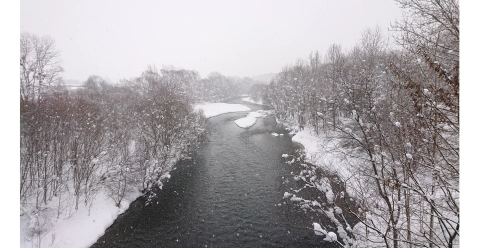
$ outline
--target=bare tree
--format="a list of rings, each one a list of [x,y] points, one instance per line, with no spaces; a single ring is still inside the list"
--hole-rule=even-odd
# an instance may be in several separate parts
[[[60,73],[64,71],[60,64],[60,53],[55,48],[55,42],[51,37],[47,36],[40,37],[36,35],[22,32],[20,40],[20,98],[22,102],[27,102],[31,100],[38,100],[41,96],[41,92],[47,87],[56,84],[60,82]]]
[[[345,63],[345,59],[342,53],[340,45],[334,44],[329,47],[325,59],[325,63],[327,67],[325,71],[325,77],[328,82],[330,91],[329,97],[327,100],[332,117],[331,119],[333,124],[332,126],[334,130],[336,126],[338,111],[339,99],[341,95],[339,88],[341,81]]]

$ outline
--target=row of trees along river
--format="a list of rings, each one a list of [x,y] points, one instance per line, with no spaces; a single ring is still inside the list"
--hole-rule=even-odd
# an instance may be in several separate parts
[[[430,247],[447,247],[458,246],[459,234],[459,35],[459,17],[458,0],[438,1],[416,0],[412,1],[397,0],[403,10],[410,18],[392,25],[394,32],[392,46],[378,29],[367,29],[356,46],[346,51],[336,44],[330,46],[323,58],[317,52],[291,66],[285,67],[263,91],[263,102],[275,108],[278,118],[288,120],[301,128],[312,127],[317,134],[327,133],[339,140],[338,151],[351,161],[350,168],[356,176],[344,179],[354,192],[355,198],[363,211],[358,213],[351,209],[343,209],[358,216],[365,229],[365,238],[382,247],[409,247],[426,245]],[[313,209],[324,215],[327,210],[320,208]]]

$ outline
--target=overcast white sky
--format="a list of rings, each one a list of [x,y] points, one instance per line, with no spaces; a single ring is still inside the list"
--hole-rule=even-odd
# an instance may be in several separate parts
[[[322,55],[332,43],[340,43],[346,50],[359,41],[360,35],[365,28],[379,26],[387,33],[390,24],[401,17],[400,10],[393,0],[361,0],[263,1],[166,1],[144,0],[131,1],[111,0],[41,0],[20,0],[20,31],[53,37],[60,52],[65,71],[62,77],[69,79],[86,80],[89,75],[98,75],[110,79],[113,83],[120,79],[136,77],[151,64],[161,67],[165,65],[172,65],[178,68],[196,70],[204,77],[214,70],[226,75],[253,76],[266,73],[279,72],[285,65],[294,63],[299,58],[306,58],[310,52],[318,50]]]

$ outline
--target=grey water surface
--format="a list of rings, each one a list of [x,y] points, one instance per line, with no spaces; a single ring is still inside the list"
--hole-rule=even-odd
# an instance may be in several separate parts
[[[304,213],[290,201],[282,199],[284,193],[294,187],[291,173],[296,165],[287,164],[281,154],[294,154],[297,148],[286,131],[276,123],[272,116],[258,118],[255,125],[247,129],[238,127],[233,121],[245,116],[249,112],[236,112],[209,118],[206,141],[193,151],[189,158],[178,162],[168,181],[149,205],[145,205],[144,196],[137,199],[130,206],[92,247],[336,247],[332,244],[322,241],[323,237],[314,234],[312,222],[318,222],[320,217],[312,213]],[[253,111],[263,109],[261,105],[247,104]],[[271,132],[284,133],[284,136],[272,136]]]

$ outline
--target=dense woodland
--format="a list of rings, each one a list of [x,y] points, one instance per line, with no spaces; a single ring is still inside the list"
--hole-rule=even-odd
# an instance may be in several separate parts
[[[351,163],[349,168],[357,176],[343,180],[355,192],[354,196],[362,209],[343,209],[357,216],[364,227],[364,234],[354,234],[341,214],[336,214],[338,229],[348,229],[341,236],[344,242],[338,244],[347,246],[355,240],[363,239],[368,246],[389,247],[447,247],[458,246],[459,234],[459,18],[458,0],[441,1],[427,0],[398,1],[404,12],[411,17],[393,25],[394,41],[391,45],[378,29],[366,29],[356,47],[347,51],[336,44],[331,45],[323,57],[316,52],[284,69],[268,86],[263,94],[263,102],[274,107],[278,118],[296,123],[300,130],[309,126],[318,134],[326,134],[339,140],[337,151],[342,153]],[[299,204],[326,216],[332,213],[327,207],[312,206],[312,201],[306,199]],[[311,178],[305,182],[313,188],[322,184],[318,178]]]

